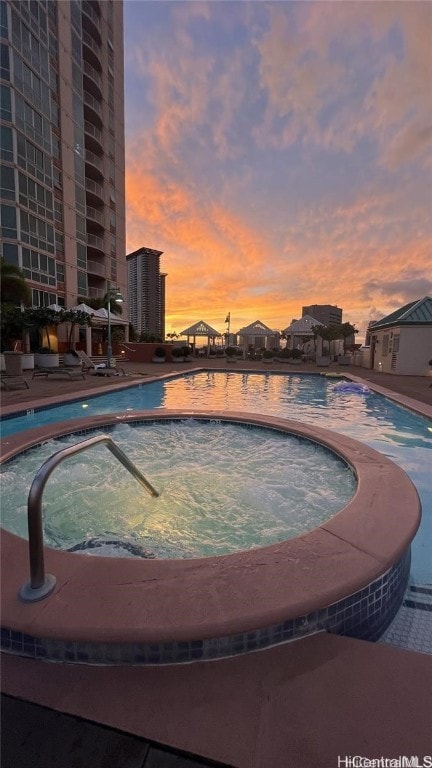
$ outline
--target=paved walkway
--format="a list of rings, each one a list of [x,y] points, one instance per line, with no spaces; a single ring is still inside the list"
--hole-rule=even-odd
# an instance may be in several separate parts
[[[2,689],[7,698],[2,709],[4,724],[2,768],[88,768],[200,768],[209,759],[234,768],[337,768],[345,758],[356,755],[372,758],[418,755],[421,766],[424,755],[432,755],[432,658],[424,654],[322,633],[296,642],[231,659],[165,667],[93,667],[46,663],[6,655],[2,660]],[[3,413],[50,402],[53,397],[67,399],[83,392],[124,386],[125,379],[86,376],[85,381],[31,379],[29,388],[2,392]],[[432,389],[428,377],[396,377],[360,368],[332,366],[331,371],[358,376],[385,391],[419,402],[425,412],[432,413]],[[201,364],[162,365],[126,363],[127,381],[197,367]],[[263,363],[241,362],[238,368],[263,371]],[[227,369],[225,360],[205,360],[205,367]],[[290,366],[273,364],[268,370],[292,371]],[[320,370],[310,363],[295,370],[312,372]],[[165,745],[169,751],[154,747],[153,755],[148,751],[151,744]],[[196,756],[190,758],[169,752],[173,749]]]

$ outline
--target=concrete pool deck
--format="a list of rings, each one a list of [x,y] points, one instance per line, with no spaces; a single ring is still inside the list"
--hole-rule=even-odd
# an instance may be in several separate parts
[[[362,755],[366,757],[417,755],[431,754],[432,704],[432,658],[425,655],[352,639],[321,633],[296,642],[233,658],[177,666],[151,667],[92,667],[48,663],[4,655],[2,662],[2,687],[5,694],[117,729],[173,748],[239,768],[330,768],[338,765],[338,756]],[[38,401],[53,397],[65,399],[84,391],[125,385],[125,378],[95,380],[88,376],[85,381],[30,381],[31,390],[2,392],[4,412],[35,406]],[[377,385],[402,397],[422,401],[419,410],[427,415],[432,413],[432,390],[426,377],[395,377],[376,373]],[[133,374],[127,381],[139,380],[143,374],[155,375],[155,365],[126,364]],[[373,371],[342,367],[340,373],[358,376],[372,384]],[[159,373],[179,372],[179,366],[158,365]],[[204,366],[226,370],[226,361],[214,360]],[[262,363],[244,363],[248,370],[263,370]],[[295,370],[311,372],[318,370],[310,364]],[[17,754],[16,766],[25,765]]]

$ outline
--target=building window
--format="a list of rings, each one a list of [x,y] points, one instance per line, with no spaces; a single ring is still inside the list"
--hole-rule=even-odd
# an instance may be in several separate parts
[[[0,47],[0,75],[1,79],[9,81],[10,79],[9,49],[8,46],[2,43]]]
[[[54,253],[54,230],[52,226],[45,221],[23,211],[21,211],[20,220],[21,239],[25,242],[35,247],[50,253]]]
[[[389,334],[384,334],[383,336],[382,349],[382,357],[386,357],[388,355],[389,349]]]
[[[2,245],[2,256],[4,260],[8,263],[13,264],[19,266],[18,251],[18,244],[6,243],[4,242]]]
[[[17,239],[16,207],[7,205],[1,205],[1,234],[3,238],[8,239]]]
[[[83,272],[78,271],[77,274],[77,291],[78,295],[88,296],[87,295],[88,290],[87,285],[87,274]]]
[[[11,92],[9,87],[1,84],[0,115],[1,119],[12,123],[11,98]]]
[[[77,241],[77,266],[82,269],[87,270],[87,250],[85,246]]]
[[[22,249],[23,273],[26,278],[47,285],[56,286],[56,266],[55,259],[30,249],[23,247]]]
[[[36,289],[32,289],[32,305],[36,307],[43,306],[47,307],[52,304],[57,304],[64,307],[65,303],[64,298],[58,296],[54,293],[48,293],[48,292]]]
[[[5,126],[1,126],[1,134],[0,143],[1,155],[1,159],[7,162],[13,162],[13,148],[12,129]]]
[[[2,199],[15,200],[15,178],[14,171],[13,167],[1,165],[0,168],[0,196]]]

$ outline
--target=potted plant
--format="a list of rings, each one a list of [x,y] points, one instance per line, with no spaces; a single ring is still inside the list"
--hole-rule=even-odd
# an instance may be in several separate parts
[[[189,362],[193,360],[193,354],[192,349],[190,346],[186,345],[182,347],[183,355],[184,360]]]
[[[157,363],[161,363],[165,362],[166,358],[166,352],[165,348],[161,347],[156,347],[153,354],[152,361],[153,362]]]
[[[265,349],[263,352],[262,358],[264,363],[273,363],[274,355],[274,351],[270,349]]]
[[[172,350],[172,358],[173,362],[183,362],[184,358],[184,356],[183,347],[174,347]]]
[[[302,350],[301,350],[297,348],[292,350],[291,349],[291,354],[290,361],[289,359],[290,364],[300,364],[301,362],[302,354]]]
[[[41,367],[59,367],[59,354],[51,346],[51,341],[53,336],[57,340],[53,332],[62,321],[62,313],[56,311],[48,307],[39,307],[25,310],[24,312],[26,323],[38,329],[41,340],[41,346],[38,351],[35,363]]]
[[[237,362],[237,352],[236,348],[232,346],[228,346],[225,350],[226,361],[230,363],[232,363]]]

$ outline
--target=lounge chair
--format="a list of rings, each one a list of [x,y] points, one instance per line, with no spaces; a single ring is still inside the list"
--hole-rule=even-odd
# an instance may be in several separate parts
[[[29,388],[29,384],[23,375],[22,366],[22,353],[16,354],[12,352],[4,352],[5,372],[1,374],[1,384],[6,389],[22,384],[27,388]]]
[[[79,377],[85,380],[84,372],[82,368],[77,366],[69,367],[60,366],[56,367],[45,368],[41,367],[35,368],[32,378],[43,377],[48,378],[48,376],[56,374],[62,374],[66,375],[71,379]]]
[[[105,363],[95,364],[87,354],[81,350],[76,350],[76,351],[82,362],[82,371],[90,372],[94,375],[103,376],[112,376],[119,375],[120,370],[125,376],[125,372],[123,368],[117,368],[115,359],[113,357],[109,369]]]
[[[24,385],[29,390],[29,385],[27,381],[23,375],[17,374],[8,374],[1,371],[0,378],[0,382],[1,386],[5,389],[10,389],[20,385]]]
[[[91,370],[95,370],[97,367],[93,361],[91,359],[84,351],[80,350],[76,350],[76,354],[78,355],[82,362],[82,370],[88,372]]]

